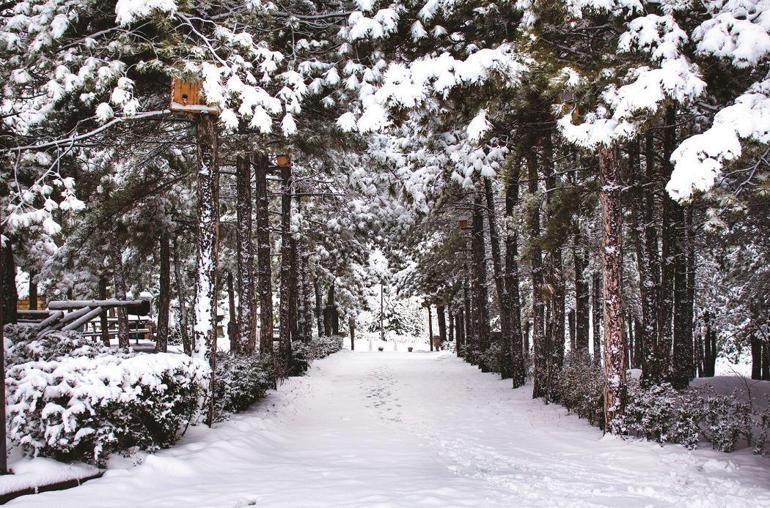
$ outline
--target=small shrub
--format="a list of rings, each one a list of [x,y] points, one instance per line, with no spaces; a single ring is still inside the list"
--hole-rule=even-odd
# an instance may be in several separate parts
[[[756,415],[755,421],[756,425],[759,430],[759,434],[753,450],[754,454],[763,455],[768,452],[768,437],[770,434],[770,404],[768,404],[764,411]]]
[[[152,450],[169,446],[175,442],[179,429],[194,417],[204,393],[209,371],[207,364],[182,355],[166,354],[141,354],[129,358],[107,355],[93,357],[64,357],[56,360],[27,362],[11,367],[7,375],[8,397],[9,438],[29,455],[50,457],[60,460],[78,460],[101,465],[113,451],[136,447]]]
[[[603,410],[603,376],[601,370],[591,362],[590,358],[585,355],[576,355],[568,354],[565,358],[565,363],[556,380],[556,393],[558,400],[572,412],[583,418],[587,419],[591,425],[603,426],[604,421]]]
[[[486,370],[490,372],[500,373],[502,369],[501,360],[501,347],[499,343],[492,343],[485,351],[479,354],[479,364]]]
[[[702,425],[704,438],[711,441],[713,448],[724,452],[734,451],[742,438],[748,443],[752,441],[752,427],[754,423],[751,405],[735,397],[719,396],[708,397],[704,402],[703,420]]]
[[[227,413],[234,413],[242,411],[265,396],[267,390],[273,388],[275,384],[271,359],[263,360],[257,355],[243,356],[220,352],[217,356],[217,362],[215,384],[215,398],[217,419],[225,419]]]
[[[74,331],[52,331],[41,337],[37,337],[37,330],[32,327],[23,325],[7,325],[5,329],[5,338],[11,343],[6,345],[6,366],[11,366],[33,361],[47,361],[67,356],[71,357],[84,356],[93,358],[98,355],[107,354],[112,351],[98,341],[84,338],[82,334]]]

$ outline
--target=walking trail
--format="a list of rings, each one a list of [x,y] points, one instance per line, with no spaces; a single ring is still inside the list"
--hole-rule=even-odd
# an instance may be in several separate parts
[[[770,507],[770,461],[751,456],[748,450],[727,455],[703,449],[691,453],[676,444],[668,446],[607,436],[559,407],[531,399],[531,386],[516,390],[493,374],[484,374],[447,353],[342,352],[315,363],[306,377],[290,379],[251,410],[211,429],[193,428],[175,448],[144,456],[140,466],[115,465],[101,478],[74,489],[18,498],[11,506],[70,507],[205,507],[278,506],[308,507],[379,506],[619,506]]]

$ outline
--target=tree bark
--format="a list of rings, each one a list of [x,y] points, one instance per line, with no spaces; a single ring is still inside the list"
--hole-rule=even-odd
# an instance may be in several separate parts
[[[18,294],[16,286],[16,267],[13,250],[13,240],[10,236],[6,241],[2,254],[2,262],[4,265],[4,280],[6,295],[4,302],[4,324],[12,324],[17,322],[17,310]]]
[[[6,407],[6,392],[5,381],[6,377],[5,360],[5,340],[4,336],[5,314],[5,306],[8,295],[6,294],[7,284],[5,280],[5,264],[3,261],[6,254],[5,252],[7,247],[2,240],[3,234],[3,206],[0,206],[0,339],[3,343],[3,347],[0,347],[0,373],[3,381],[0,385],[0,401],[4,401],[0,406],[0,475],[8,474],[7,459],[7,449],[6,436],[7,430]]]
[[[427,306],[428,316],[428,322],[429,346],[431,353],[433,350],[433,339],[432,316],[431,307],[429,303]]]
[[[601,324],[602,300],[601,295],[602,293],[601,274],[598,270],[593,273],[592,288],[592,325],[594,362],[597,366],[601,365],[601,345],[602,341],[601,336]]]
[[[158,325],[156,337],[156,351],[161,352],[167,352],[169,329],[169,316],[171,295],[170,292],[170,251],[169,238],[167,234],[163,233],[159,241],[160,261],[160,267],[158,309],[158,316],[157,321]]]
[[[192,347],[188,331],[188,317],[186,305],[186,296],[185,292],[186,284],[182,269],[182,260],[179,246],[174,238],[174,261],[175,281],[177,289],[178,311],[178,319],[179,329],[183,346],[183,352],[189,356],[192,354]]]
[[[240,348],[238,320],[235,302],[235,289],[234,278],[232,272],[228,270],[227,275],[228,313],[228,317],[229,317],[227,330],[231,353],[236,354],[241,352]]]
[[[460,307],[455,314],[456,318],[456,332],[455,336],[456,344],[456,353],[458,357],[463,357],[463,350],[465,343],[465,332],[464,311],[463,307]]]
[[[292,180],[291,167],[282,167],[281,172],[282,189],[281,198],[281,260],[280,283],[279,330],[279,352],[276,364],[276,372],[278,377],[285,377],[289,375],[292,361],[291,339],[292,297],[293,250],[292,246],[291,219]]]
[[[28,296],[29,306],[29,310],[38,310],[38,286],[35,280],[36,274],[33,270],[29,270]]]
[[[523,386],[526,380],[526,370],[524,360],[524,339],[522,335],[520,285],[518,259],[518,234],[514,220],[514,216],[519,200],[520,159],[518,157],[513,163],[507,176],[505,202],[505,265],[504,284],[507,294],[507,304],[510,317],[510,358],[512,386],[516,388]]]
[[[463,340],[463,348],[461,356],[472,363],[473,363],[472,355],[470,354],[471,344],[473,340],[473,318],[471,312],[471,305],[469,285],[469,263],[466,262],[465,271],[465,276],[463,282],[463,319],[464,323]]]
[[[762,341],[755,336],[751,336],[751,358],[752,362],[751,379],[756,380],[762,380]]]
[[[662,193],[663,206],[662,215],[662,228],[661,277],[659,307],[659,344],[660,360],[663,366],[663,375],[668,376],[671,372],[671,356],[674,337],[672,327],[674,303],[674,289],[676,273],[676,262],[680,254],[677,250],[678,237],[677,232],[679,209],[679,205],[671,199],[665,191],[665,186],[671,175],[673,169],[670,158],[675,146],[675,128],[676,116],[674,106],[669,106],[666,111],[665,118],[663,146],[663,162],[658,181],[658,187]]]
[[[446,309],[444,305],[437,305],[436,310],[439,333],[440,343],[443,345],[447,340]]]
[[[531,243],[530,256],[532,295],[531,293],[532,309],[532,340],[534,361],[533,370],[533,398],[538,398],[546,396],[548,351],[545,342],[545,304],[543,298],[543,271],[542,250],[539,243],[540,231],[540,206],[538,202],[531,208],[527,224]],[[528,172],[528,191],[535,202],[538,191],[538,178],[536,144],[532,139],[527,145],[526,160]]]
[[[320,285],[317,278],[314,281],[315,303],[315,315],[317,323],[318,334],[319,338],[325,335],[323,315],[322,308],[322,293]]]
[[[269,162],[266,154],[255,154],[256,222],[258,287],[260,310],[260,355],[265,358],[273,356],[273,312],[272,289],[271,246],[270,233],[269,202],[268,187],[266,178],[269,166]]]
[[[605,379],[604,394],[605,431],[611,431],[614,418],[623,414],[626,400],[626,369],[623,333],[622,276],[622,233],[621,186],[616,149],[605,147],[600,150],[600,199],[602,214],[602,227],[603,233],[601,254],[603,269],[603,292],[604,352],[603,357]]]
[[[762,352],[761,375],[761,380],[770,380],[770,345],[766,340],[762,344]]]
[[[491,251],[493,262],[493,272],[499,307],[499,312],[501,335],[499,364],[501,371],[501,378],[506,379],[512,377],[512,342],[513,338],[511,318],[511,304],[508,290],[505,283],[506,274],[503,266],[498,229],[496,209],[491,179],[484,177],[484,185]]]
[[[102,312],[99,317],[100,321],[101,335],[102,342],[106,347],[110,347],[110,337],[108,316],[106,312]],[[107,279],[104,274],[100,274],[99,279],[99,295],[100,299],[105,300],[108,298],[107,289]]]
[[[254,354],[256,347],[257,313],[254,280],[254,250],[252,238],[253,233],[252,210],[253,212],[251,181],[251,161],[249,157],[237,157],[236,164],[237,198],[236,206],[237,222],[237,269],[238,279],[237,283],[239,296],[237,321],[238,325],[238,337],[237,352],[245,354]]]
[[[117,233],[113,232],[109,237],[110,255],[113,265],[113,278],[115,297],[120,300],[127,300],[127,287],[125,279],[122,258],[122,250],[119,242]],[[118,332],[117,330],[118,346],[121,349],[126,350],[130,347],[129,334],[129,326],[127,313],[127,309],[121,306],[116,308],[116,313],[118,321]]]
[[[477,343],[480,353],[486,352],[490,346],[490,330],[487,286],[486,265],[486,251],[485,247],[482,191],[478,188],[474,195],[473,214],[472,254],[474,275],[473,282],[473,290],[477,307],[476,312],[477,331],[478,337]],[[482,372],[488,372],[491,368],[482,361],[480,364]]]
[[[204,114],[198,116],[196,124],[198,175],[197,180],[197,202],[198,216],[196,260],[197,264],[195,285],[194,328],[192,347],[192,357],[208,360],[211,371],[209,405],[206,423],[211,427],[214,417],[214,402],[213,398],[215,383],[217,340],[217,275],[218,253],[219,199],[218,137],[216,127],[216,118],[211,115]]]

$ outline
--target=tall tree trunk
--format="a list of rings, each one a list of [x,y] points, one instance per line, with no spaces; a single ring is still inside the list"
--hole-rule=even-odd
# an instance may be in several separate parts
[[[256,347],[257,313],[254,280],[254,250],[252,238],[253,233],[252,210],[252,181],[251,161],[249,157],[239,156],[236,163],[237,197],[236,207],[237,221],[237,269],[238,279],[237,283],[239,299],[238,306],[238,352],[246,354],[254,354]]]
[[[686,243],[686,256],[687,289],[686,300],[684,303],[685,310],[684,323],[685,327],[684,332],[684,339],[693,345],[694,323],[694,312],[696,281],[696,268],[695,231],[693,205],[687,205],[685,212],[685,219],[686,227],[685,231]],[[694,378],[695,372],[691,368],[690,379]]]
[[[317,323],[318,334],[319,338],[325,335],[323,315],[322,306],[323,308],[322,297],[322,293],[320,285],[317,277],[314,281],[315,303],[315,315]]]
[[[755,336],[752,336],[750,341],[751,349],[751,358],[752,362],[751,379],[756,380],[761,380],[762,376],[762,341]]]
[[[482,191],[478,188],[474,195],[472,251],[474,275],[473,282],[473,290],[477,307],[476,316],[479,354],[486,352],[490,346],[490,332],[486,268],[486,255],[483,218]],[[490,371],[489,366],[481,362],[481,371],[485,372]]]
[[[540,205],[536,202],[531,208],[527,224],[531,243],[530,256],[532,295],[532,340],[534,358],[533,373],[533,398],[538,398],[546,396],[548,351],[545,342],[545,303],[543,299],[543,271],[542,250],[539,243],[540,231]],[[536,144],[533,138],[527,145],[526,152],[526,161],[528,172],[528,190],[535,203],[538,191],[538,178]]]
[[[29,310],[38,310],[38,286],[35,280],[36,274],[32,269],[29,272],[28,294],[29,306]]]
[[[429,304],[427,305],[428,317],[428,322],[429,346],[431,353],[433,350],[433,335],[432,320],[432,316],[431,305]]]
[[[762,344],[762,353],[761,376],[761,380],[770,380],[770,345],[766,340]]]
[[[677,226],[682,223],[678,219],[680,206],[669,197],[665,190],[665,186],[671,175],[673,169],[670,158],[676,142],[675,135],[675,124],[676,120],[675,107],[669,106],[666,111],[663,132],[663,162],[658,180],[658,187],[662,193],[663,206],[662,215],[662,230],[661,277],[659,307],[659,343],[660,359],[664,367],[664,376],[669,376],[671,372],[671,356],[673,341],[672,323],[674,304],[674,289],[676,274],[676,262],[680,254],[677,250],[678,239]]]
[[[446,310],[445,305],[437,305],[436,309],[440,344],[444,344],[447,340]]]
[[[167,233],[162,233],[160,240],[160,267],[158,309],[156,344],[156,351],[163,352],[167,352],[169,329],[169,316],[171,295],[170,290],[171,283],[170,278],[170,245],[169,238]]]
[[[450,344],[454,342],[454,329],[455,325],[454,318],[454,314],[452,306],[451,301],[447,307],[447,340]]]
[[[113,266],[113,280],[115,291],[115,297],[120,300],[127,300],[127,285],[125,280],[124,271],[122,260],[122,251],[117,234],[113,233],[109,237],[110,255]],[[129,336],[129,325],[126,307],[116,307],[116,311],[118,322],[118,332],[117,330],[118,346],[121,349],[126,350],[130,347]]]
[[[655,181],[650,177],[654,170],[654,155],[648,146],[647,159],[647,178],[640,178],[639,142],[635,141],[630,144],[629,155],[630,181],[634,187],[630,206],[634,231],[633,237],[637,264],[642,312],[642,324],[636,335],[640,348],[639,359],[642,370],[642,382],[647,385],[657,384],[661,379],[661,370],[657,348],[658,340],[657,319],[658,315],[657,300],[658,285],[652,272],[658,268],[652,261],[651,250],[657,258],[657,235],[653,222],[654,199],[648,185]]]
[[[282,167],[281,172],[282,187],[281,200],[281,261],[280,284],[279,331],[279,352],[276,364],[277,377],[285,377],[289,375],[292,361],[291,338],[292,326],[291,322],[292,304],[292,288],[293,256],[291,224],[292,175],[290,167]]]
[[[216,118],[208,114],[198,115],[196,126],[198,172],[197,183],[197,204],[198,218],[196,259],[197,263],[195,287],[194,322],[194,330],[192,346],[192,357],[207,360],[211,368],[209,405],[206,423],[211,427],[214,417],[214,402],[213,398],[215,383],[217,340],[217,275],[218,253],[219,199],[218,137],[216,127]]]
[[[272,283],[271,251],[269,205],[269,196],[266,176],[269,168],[269,160],[264,153],[255,154],[256,225],[258,289],[260,309],[260,355],[265,358],[273,356],[273,316]]]
[[[517,157],[514,161],[507,176],[505,203],[505,261],[504,286],[507,292],[507,304],[510,317],[510,358],[512,386],[516,388],[523,386],[526,380],[526,371],[524,359],[524,339],[522,335],[520,285],[518,259],[518,234],[514,219],[515,211],[519,201],[519,181],[521,160]]]
[[[336,304],[335,289],[335,283],[332,282],[327,292],[326,303],[324,311],[324,323],[325,331],[327,336],[335,335],[339,335],[339,316]]]
[[[712,349],[711,332],[712,334],[711,323],[711,313],[707,310],[703,315],[703,320],[704,324],[703,329],[703,350],[704,354],[703,363],[703,370],[702,377],[711,377],[714,375],[712,357],[715,361],[716,354]]]
[[[589,284],[587,278],[587,263],[585,249],[582,242],[579,226],[576,224],[573,230],[573,257],[575,268],[575,348],[578,355],[588,358],[589,340],[589,319],[590,315],[589,304]]]
[[[499,364],[502,379],[512,378],[512,342],[511,303],[509,293],[505,283],[506,274],[503,267],[498,229],[496,209],[491,179],[484,177],[484,185],[491,251],[492,255],[495,286],[498,298],[501,335]]]
[[[602,279],[601,272],[595,271],[592,278],[592,325],[594,361],[595,365],[601,365],[601,346],[602,340],[601,335],[602,297]]]
[[[458,357],[462,357],[465,344],[465,329],[464,314],[464,310],[462,306],[460,306],[455,314],[456,318],[456,332],[455,336],[456,340],[456,352]]]
[[[0,385],[0,401],[4,401],[0,406],[0,475],[8,474],[7,459],[7,453],[6,434],[7,430],[6,411],[6,392],[5,381],[6,377],[5,360],[5,347],[0,347],[0,371],[3,381]],[[7,288],[4,259],[7,246],[2,240],[4,232],[3,229],[3,215],[2,211],[4,207],[0,205],[0,340],[5,344],[4,330],[5,322],[5,306],[8,296],[6,293]]]
[[[665,367],[665,356],[661,342],[662,336],[662,327],[660,310],[662,290],[661,286],[660,239],[657,210],[660,208],[657,197],[656,187],[660,181],[655,163],[656,146],[653,132],[649,131],[645,138],[645,183],[643,209],[644,230],[646,259],[648,264],[651,287],[647,294],[648,304],[648,311],[650,323],[646,327],[655,331],[653,337],[650,330],[645,330],[645,340],[649,338],[650,343],[644,342],[644,359],[647,363],[646,370],[648,374],[643,374],[643,382],[651,384],[658,383],[663,379]]]
[[[235,354],[241,352],[240,348],[239,333],[235,300],[235,289],[234,278],[232,272],[228,270],[227,275],[228,313],[229,320],[227,330],[231,353]]]
[[[99,317],[101,331],[100,331],[102,342],[106,347],[110,347],[110,336],[108,316],[106,312],[102,312]],[[107,279],[104,274],[100,274],[99,279],[99,298],[103,300],[108,299],[107,288]]]
[[[192,354],[192,347],[188,331],[188,315],[186,305],[186,283],[182,269],[182,260],[179,246],[175,238],[174,241],[174,261],[175,281],[177,289],[178,311],[178,317],[177,319],[184,351],[188,356]]]
[[[6,290],[4,305],[4,324],[12,324],[17,322],[17,310],[18,294],[16,286],[16,266],[13,251],[13,240],[10,236],[6,241],[3,251],[2,262],[4,265],[4,282]]]
[[[603,232],[601,253],[603,268],[603,294],[604,350],[603,359],[605,379],[604,395],[605,431],[612,431],[611,424],[615,417],[623,414],[626,400],[626,370],[623,332],[622,277],[622,233],[621,186],[616,149],[604,147],[600,151],[600,200],[602,212],[602,228]]]
[[[688,312],[687,262],[685,249],[686,235],[685,215],[683,207],[673,202],[671,209],[672,213],[671,221],[674,229],[670,255],[673,256],[674,282],[673,353],[671,367],[671,384],[676,388],[682,389],[688,386],[693,367],[693,350],[691,324],[687,324]]]
[[[299,273],[300,285],[300,313],[302,317],[301,335],[303,341],[308,342],[312,341],[313,317],[313,308],[311,298],[311,287],[309,271],[310,253],[305,247],[300,257]]]
[[[463,302],[464,322],[463,345],[464,348],[461,356],[465,357],[467,361],[473,363],[473,357],[471,352],[474,334],[473,327],[473,317],[471,311],[471,307],[469,275],[469,262],[466,262],[465,276],[463,282]]]
[[[575,315],[575,309],[571,308],[567,314],[567,319],[569,335],[570,345],[570,354],[576,354],[577,348],[576,344]]]
[[[565,341],[565,289],[563,269],[562,242],[553,243],[548,250],[547,274],[549,285],[553,290],[550,300],[550,319],[548,327],[548,334],[547,347],[548,351],[546,396],[551,400],[556,400],[555,387],[556,380],[563,365]],[[553,152],[552,133],[550,129],[543,137],[543,173],[545,177],[546,193],[546,201],[549,221],[555,220],[556,211],[554,201],[554,194],[557,188],[557,183],[553,165]]]

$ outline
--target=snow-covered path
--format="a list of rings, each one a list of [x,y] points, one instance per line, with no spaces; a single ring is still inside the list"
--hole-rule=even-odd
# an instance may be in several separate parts
[[[353,353],[345,351],[314,364],[308,377],[291,379],[256,408],[212,430],[194,428],[177,447],[148,457],[136,468],[112,469],[102,478],[71,490],[25,497],[10,503],[15,506],[100,507],[370,506],[661,506],[770,507],[770,461],[745,453],[721,454],[707,450],[690,453],[680,447],[603,438],[600,432],[555,406],[546,406],[530,399],[530,387],[511,391],[508,382],[481,372],[446,353]]]

